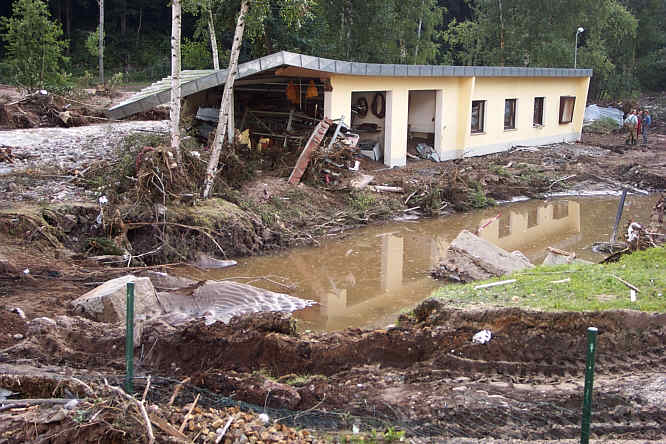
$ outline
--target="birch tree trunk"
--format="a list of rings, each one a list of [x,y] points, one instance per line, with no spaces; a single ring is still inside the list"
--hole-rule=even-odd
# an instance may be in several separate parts
[[[234,82],[238,65],[238,61],[243,35],[245,24],[245,17],[249,8],[249,0],[243,0],[241,6],[239,14],[230,56],[230,60],[221,104],[220,108],[220,112],[211,154],[207,168],[203,194],[204,199],[208,198],[214,182],[217,171],[221,150],[224,143],[229,117],[229,107],[231,103]]]
[[[210,36],[214,70],[220,70],[219,63],[218,47],[217,44],[215,30],[212,11],[212,3],[209,3],[208,12],[208,24]]]
[[[180,147],[180,131],[179,124],[180,120],[181,98],[181,51],[180,47],[181,39],[181,0],[172,0],[172,25],[171,48],[171,88],[170,119],[171,147],[175,153],[178,165],[181,166],[182,157]]]
[[[99,47],[98,51],[99,65],[99,73],[100,83],[103,84],[105,83],[104,74],[104,19],[104,0],[98,0],[99,10]]]
[[[502,1],[498,0],[499,19],[500,33],[500,66],[504,66],[505,63],[504,58],[504,50],[505,46],[504,35],[504,25],[503,20]]]

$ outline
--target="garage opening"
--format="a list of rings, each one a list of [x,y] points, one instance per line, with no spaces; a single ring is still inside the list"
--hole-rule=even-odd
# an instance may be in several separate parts
[[[407,146],[408,158],[415,156],[439,161],[435,148],[436,104],[436,90],[409,90],[409,97],[408,122],[408,142]]]
[[[352,131],[360,135],[358,146],[363,155],[373,160],[380,162],[384,159],[384,155],[386,143],[386,91],[366,91],[362,92],[352,92],[352,99],[351,121]]]

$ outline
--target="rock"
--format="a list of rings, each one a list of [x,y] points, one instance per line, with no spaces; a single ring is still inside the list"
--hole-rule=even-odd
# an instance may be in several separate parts
[[[149,270],[140,273],[140,276],[147,277],[150,279],[154,287],[158,290],[168,290],[179,289],[195,285],[198,282],[184,277],[173,276],[166,273]]]
[[[16,265],[10,261],[10,259],[0,253],[0,275],[18,275],[18,269]]]
[[[139,277],[132,275],[127,275],[106,282],[100,286],[90,291],[72,302],[74,312],[99,322],[115,322],[124,321],[126,314],[126,291],[127,283],[134,282],[135,286],[134,294],[135,316],[142,316],[151,317],[163,313],[158,300],[155,288],[148,277]]]
[[[27,332],[28,336],[42,334],[56,327],[57,323],[53,319],[46,317],[40,317],[36,318],[29,322]]]
[[[549,252],[543,262],[543,265],[555,265],[570,264],[574,262],[576,256],[568,255],[564,255],[558,254],[551,252]]]
[[[13,182],[10,182],[7,186],[8,191],[11,192],[18,192],[19,190],[19,188],[17,184]]]
[[[61,226],[62,230],[66,233],[70,233],[75,226],[77,225],[78,221],[78,217],[70,214],[65,214],[61,219]]]
[[[463,230],[449,246],[445,262],[439,265],[439,270],[433,271],[433,275],[438,278],[445,278],[467,282],[505,275],[533,266],[522,254],[510,253],[498,247],[491,243],[476,236],[467,230]]]
[[[197,260],[192,264],[197,267],[205,269],[213,269],[224,268],[237,265],[237,262],[234,260],[222,260],[211,257],[202,253],[200,253],[197,258]]]

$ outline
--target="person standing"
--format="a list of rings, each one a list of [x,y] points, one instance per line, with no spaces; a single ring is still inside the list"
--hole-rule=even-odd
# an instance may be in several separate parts
[[[643,145],[647,145],[648,144],[648,140],[647,133],[648,129],[651,124],[651,116],[650,116],[648,111],[644,109],[643,114],[641,120],[641,129],[643,141]]]
[[[625,142],[628,146],[630,144],[632,145],[636,145],[636,134],[637,136],[636,130],[638,123],[638,118],[636,114],[636,110],[634,108],[624,121],[625,127],[629,130],[629,134]]]

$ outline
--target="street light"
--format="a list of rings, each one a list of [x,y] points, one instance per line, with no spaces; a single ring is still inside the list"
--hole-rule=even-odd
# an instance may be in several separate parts
[[[577,29],[575,42],[574,61],[574,69],[576,68],[577,60],[577,55],[578,39],[578,35],[583,32],[584,32],[584,28],[582,27],[580,27]]]

